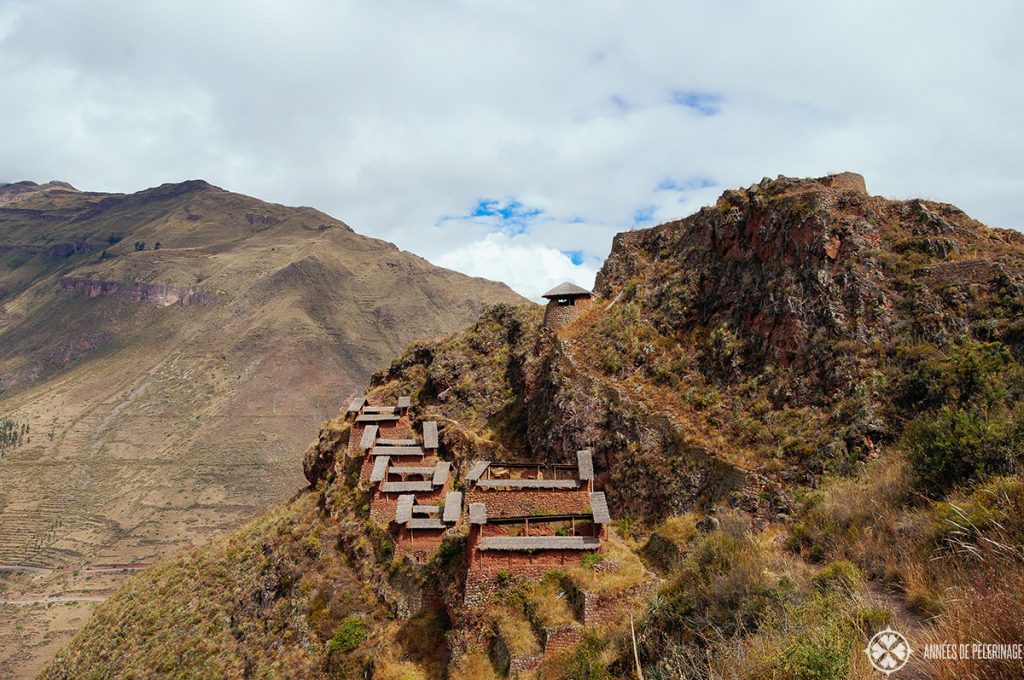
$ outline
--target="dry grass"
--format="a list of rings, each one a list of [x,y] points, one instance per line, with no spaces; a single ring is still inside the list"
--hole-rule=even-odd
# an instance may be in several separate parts
[[[512,607],[493,610],[490,617],[498,633],[513,656],[526,656],[538,654],[542,651],[539,642],[531,624],[522,611]]]
[[[634,550],[635,546],[619,535],[618,531],[609,527],[604,548],[600,554],[601,560],[592,568],[580,563],[565,570],[585,591],[604,593],[620,591],[640,584],[654,578]]]
[[[456,660],[451,669],[449,677],[453,680],[499,680],[499,676],[494,669],[485,651],[478,648],[470,648],[466,653]]]
[[[558,578],[551,575],[531,584],[525,589],[524,595],[527,607],[532,617],[543,627],[555,627],[571,624],[576,622],[565,591]]]
[[[1021,608],[1021,599],[1024,592],[1024,566],[1008,569],[987,568],[970,575],[961,574],[962,585],[948,591],[946,609],[938,619],[935,627],[925,633],[924,638],[915,645],[920,651],[924,644],[965,643],[1021,644],[1024,640],[1024,619]],[[921,660],[918,665],[936,680],[956,680],[963,678],[982,680],[1009,680],[1024,677],[1024,661],[1018,660],[1006,661],[968,659],[964,660]]]

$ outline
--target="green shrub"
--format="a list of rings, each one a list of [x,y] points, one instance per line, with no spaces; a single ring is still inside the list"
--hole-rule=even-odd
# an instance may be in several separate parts
[[[1008,471],[1019,456],[1024,433],[1019,426],[1012,425],[1004,419],[996,417],[987,418],[977,411],[945,406],[935,414],[926,414],[912,421],[904,433],[903,444],[915,476],[915,482],[922,491],[931,496],[943,496],[956,486],[993,474]]]
[[[603,562],[604,558],[603,556],[596,553],[589,553],[583,555],[580,559],[580,565],[586,568],[594,569]]]
[[[851,593],[863,581],[863,573],[852,563],[845,560],[838,560],[825,567],[812,578],[812,582],[816,589],[824,593],[830,592]]]
[[[847,677],[849,672],[850,645],[848,641],[836,636],[826,634],[794,639],[785,651],[778,670],[782,672],[778,676],[794,680],[841,680]]]
[[[342,621],[331,640],[327,644],[326,648],[328,655],[336,652],[343,653],[351,653],[368,638],[368,627],[360,618],[354,615],[348,615]]]

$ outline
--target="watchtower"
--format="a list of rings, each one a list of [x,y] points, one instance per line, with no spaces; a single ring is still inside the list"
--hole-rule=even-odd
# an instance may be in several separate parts
[[[592,301],[592,293],[578,286],[568,282],[564,282],[541,296],[549,300],[545,313],[544,325],[553,330],[558,330],[573,321]]]

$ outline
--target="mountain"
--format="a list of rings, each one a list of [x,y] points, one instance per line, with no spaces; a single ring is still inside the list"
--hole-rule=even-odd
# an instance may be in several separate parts
[[[883,660],[870,638],[889,625],[906,634],[915,651],[929,643],[1013,643],[1024,636],[1019,610],[1024,571],[1024,241],[1017,232],[987,228],[950,204],[870,196],[860,175],[846,173],[814,179],[778,178],[724,193],[715,204],[684,219],[618,235],[598,277],[594,299],[565,324],[549,328],[537,306],[501,304],[486,310],[472,327],[443,339],[418,342],[373,376],[367,398],[379,408],[411,394],[411,435],[439,423],[441,457],[454,465],[455,488],[488,500],[436,543],[423,543],[375,515],[384,491],[369,491],[360,447],[365,429],[343,413],[325,425],[304,459],[310,489],[241,531],[140,574],[106,604],[46,671],[45,678],[69,678],[101,673],[148,676],[146,660],[157,658],[163,673],[199,668],[208,675],[267,676],[288,672],[303,677],[464,678],[522,677],[579,678],[643,677],[874,678],[866,648]],[[582,482],[584,449],[590,449],[599,496],[580,514],[555,513],[539,505],[491,518],[503,503],[521,503],[530,493],[501,495],[475,480],[489,468],[497,479],[554,474],[552,489],[573,487],[560,470],[575,469]],[[1020,678],[1022,661],[930,660],[915,652],[907,677]],[[554,545],[583,547],[576,522],[597,524],[605,499],[613,520],[600,534],[598,551],[575,558]],[[423,528],[439,508],[414,500]],[[573,301],[552,301],[560,321]]]
[[[0,416],[18,436],[0,452],[0,564],[36,567],[35,577],[4,572],[2,580],[11,597],[108,594],[125,575],[102,565],[147,565],[184,546],[203,543],[296,492],[304,483],[298,453],[316,434],[318,425],[361,389],[373,370],[417,339],[444,335],[467,325],[490,303],[525,301],[506,286],[439,268],[386,242],[359,235],[342,222],[314,209],[285,207],[223,190],[202,181],[187,181],[125,195],[84,192],[60,182],[0,185]],[[4,662],[23,654],[23,631],[29,630],[36,665],[51,656],[73,626],[52,610],[47,616],[3,617]]]

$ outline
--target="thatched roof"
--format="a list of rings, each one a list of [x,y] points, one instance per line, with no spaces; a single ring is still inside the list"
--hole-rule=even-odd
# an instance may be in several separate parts
[[[443,518],[444,522],[452,523],[456,522],[461,513],[462,501],[462,492],[454,491],[446,494],[444,505]]]
[[[430,492],[434,488],[430,480],[424,481],[394,482],[385,482],[380,485],[380,491],[383,493],[407,493]]]
[[[476,482],[477,487],[483,488],[506,489],[575,489],[579,487],[579,480],[571,479],[481,479]]]
[[[400,524],[403,524],[412,519],[412,508],[416,498],[412,495],[403,495],[398,498],[396,509],[396,516],[395,521]]]
[[[438,529],[442,530],[447,528],[441,519],[432,517],[428,518],[413,518],[405,525],[410,529]]]
[[[469,506],[469,515],[471,524],[475,524],[482,525],[487,523],[487,513],[485,504],[481,503],[471,503]]]
[[[451,463],[446,461],[439,461],[434,469],[432,482],[436,486],[443,486],[447,481],[449,477],[451,467]]]
[[[418,446],[382,446],[378,444],[371,449],[370,454],[372,456],[388,455],[391,456],[412,456],[423,457],[424,451]]]
[[[376,439],[380,427],[376,425],[369,425],[364,430],[361,437],[360,444],[361,449],[366,450],[372,448]]]
[[[433,475],[435,471],[435,466],[393,466],[389,472],[390,474],[405,475],[418,475],[420,476]]]
[[[595,492],[589,494],[591,508],[594,522],[601,525],[606,525],[610,524],[610,515],[605,494],[604,492]]]
[[[436,421],[425,421],[423,424],[423,447],[427,449],[438,449],[438,429]]]
[[[564,282],[541,296],[548,299],[555,298],[581,296],[592,296],[591,290],[589,291],[569,282]]]
[[[556,550],[575,550],[586,551],[599,549],[601,543],[597,538],[582,536],[540,536],[534,537],[526,536],[522,537],[492,536],[481,539],[477,547],[480,550],[519,551]]]
[[[479,480],[482,475],[487,469],[490,464],[489,461],[475,461],[464,479],[469,482],[473,482]]]
[[[380,456],[374,461],[374,465],[369,478],[369,481],[373,483],[382,482],[386,477],[386,473],[390,458],[387,456]]]
[[[585,481],[592,481],[594,478],[594,471],[592,457],[592,449],[584,449],[577,452],[578,474],[580,480]]]
[[[355,421],[357,423],[365,423],[388,422],[397,421],[400,416],[396,413],[365,413],[358,416]]]

